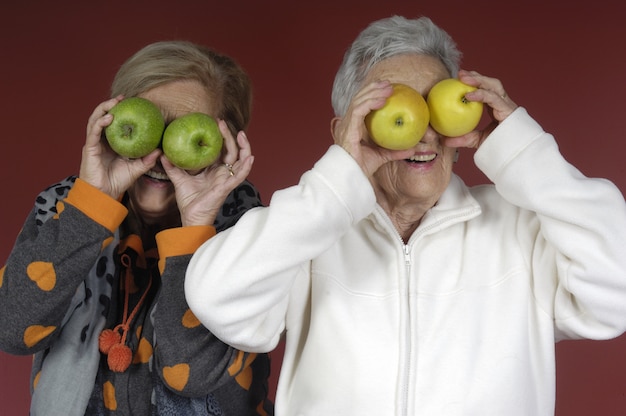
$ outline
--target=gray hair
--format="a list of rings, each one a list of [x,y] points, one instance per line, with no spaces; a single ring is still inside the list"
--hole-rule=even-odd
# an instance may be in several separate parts
[[[461,54],[452,38],[447,33],[437,26],[428,17],[422,17],[410,20],[400,16],[393,16],[372,23],[360,33],[345,54],[341,65],[336,75],[333,86],[331,99],[333,108],[336,116],[343,116],[347,110],[349,104],[361,85],[367,74],[376,63],[394,56],[404,54],[417,54],[430,56],[440,59],[452,77],[456,77],[458,72]]]

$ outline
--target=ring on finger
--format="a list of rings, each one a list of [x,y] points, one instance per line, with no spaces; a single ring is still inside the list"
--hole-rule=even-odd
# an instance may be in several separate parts
[[[230,176],[234,176],[233,165],[232,165],[228,163],[224,163],[223,166],[227,168],[229,170]]]

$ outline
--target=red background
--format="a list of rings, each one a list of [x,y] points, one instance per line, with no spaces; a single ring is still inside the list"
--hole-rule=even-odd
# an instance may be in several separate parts
[[[268,1],[173,1],[39,2],[27,0],[0,5],[0,123],[3,147],[0,156],[2,191],[6,196],[1,217],[0,264],[6,260],[16,236],[39,191],[55,181],[78,171],[86,121],[95,106],[108,97],[108,89],[115,71],[128,56],[149,42],[168,39],[186,39],[206,44],[237,58],[253,78],[255,96],[253,118],[248,132],[256,159],[251,177],[267,203],[274,190],[295,184],[330,145],[329,124],[331,118],[330,93],[334,74],[349,43],[370,21],[399,13],[408,17],[427,15],[449,32],[464,53],[463,66],[501,79],[509,95],[557,137],[563,154],[587,175],[607,177],[626,192],[626,178],[624,174],[626,73],[624,7],[620,1],[556,2],[531,0],[522,2],[470,1],[326,0],[314,2]],[[582,341],[557,344],[557,415],[626,415],[626,335],[615,340],[603,342]],[[28,414],[30,358],[0,354],[0,416]],[[464,150],[455,169],[470,185],[486,181],[471,163],[471,151]],[[273,386],[280,366],[280,348],[275,354]]]

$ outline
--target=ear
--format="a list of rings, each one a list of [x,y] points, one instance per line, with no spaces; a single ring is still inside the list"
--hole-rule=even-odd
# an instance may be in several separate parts
[[[335,138],[335,132],[340,119],[339,117],[334,117],[331,119],[330,126],[330,131],[333,138],[334,140]]]

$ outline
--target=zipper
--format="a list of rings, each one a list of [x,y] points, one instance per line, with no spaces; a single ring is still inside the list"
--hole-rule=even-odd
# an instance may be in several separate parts
[[[405,244],[402,240],[405,267],[406,302],[406,309],[407,313],[405,331],[405,370],[402,381],[401,404],[400,415],[408,415],[408,405],[409,391],[410,377],[412,370],[412,358],[411,335],[412,321],[410,289],[411,261],[410,255],[411,247],[409,244]]]
[[[411,261],[410,256],[410,245],[406,244],[404,244],[403,247],[405,262],[407,273],[410,272]]]
[[[399,360],[405,359],[403,363],[401,360],[399,371],[404,367],[404,372],[401,376],[401,385],[398,386],[399,392],[399,407],[397,411],[397,416],[408,416],[408,409],[409,387],[412,370],[412,361],[411,334],[412,320],[410,294],[409,295],[410,283],[410,279],[412,263],[410,255],[411,249],[411,243],[405,243],[400,234],[393,225],[390,218],[386,214],[381,217],[396,236],[402,248],[402,252],[404,259],[405,270],[404,281],[404,285],[406,297],[406,321],[404,330],[405,332],[405,349],[403,357]]]
[[[446,223],[454,223],[463,221],[473,217],[481,212],[480,207],[471,207],[455,214],[445,216],[444,218],[416,230],[410,238],[409,242],[405,244],[403,238],[396,229],[388,216],[380,205],[377,209],[382,223],[387,225],[389,230],[396,235],[401,245],[405,266],[405,277],[404,281],[406,292],[406,317],[405,332],[404,373],[402,374],[399,389],[399,408],[397,412],[398,416],[408,416],[408,403],[410,395],[409,390],[413,372],[413,362],[416,355],[412,348],[412,329],[415,318],[412,313],[410,291],[411,284],[410,281],[412,262],[410,255],[411,249],[411,242],[415,243],[424,235],[434,228],[439,227]]]

